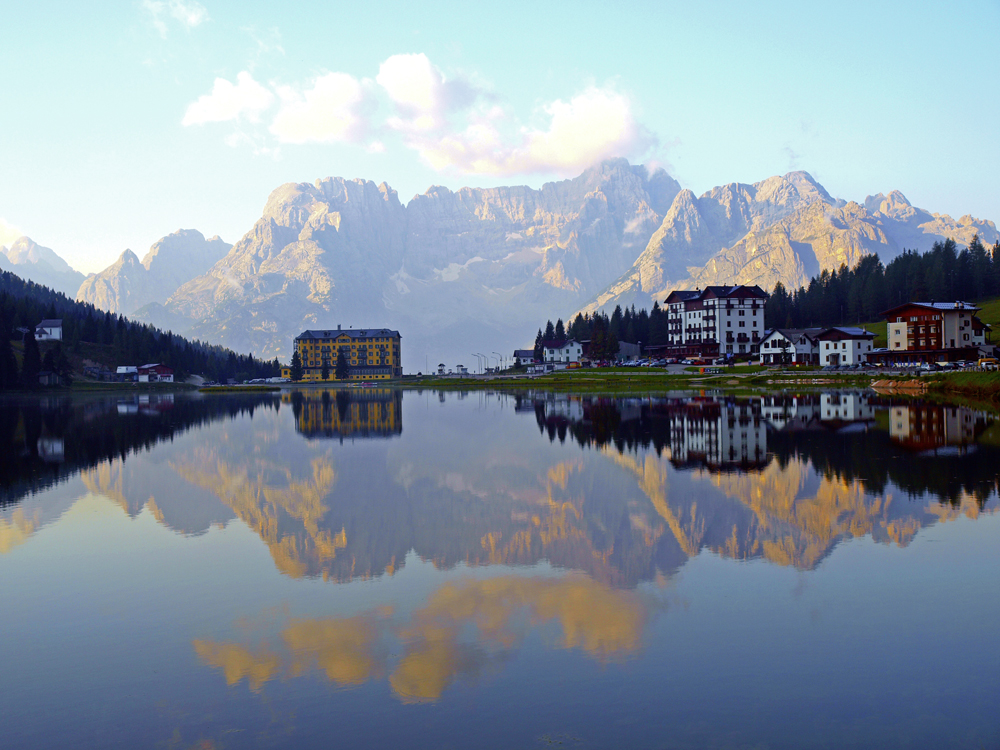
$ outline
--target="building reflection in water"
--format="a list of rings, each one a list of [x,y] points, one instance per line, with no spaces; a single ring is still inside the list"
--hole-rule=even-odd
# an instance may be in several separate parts
[[[295,419],[296,430],[307,437],[313,438],[354,437],[371,438],[396,436],[402,433],[401,414],[402,393],[398,390],[389,388],[352,388],[307,389],[286,391],[282,394],[282,402],[291,405]]]
[[[907,449],[928,455],[958,455],[976,450],[976,440],[988,426],[989,418],[985,413],[958,406],[945,406],[933,404],[893,405],[889,411],[889,432],[894,441]]]

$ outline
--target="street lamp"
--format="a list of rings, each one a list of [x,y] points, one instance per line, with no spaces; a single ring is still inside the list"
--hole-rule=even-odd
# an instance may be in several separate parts
[[[498,371],[503,368],[503,355],[500,354],[496,352],[493,352],[493,354],[497,355],[498,359]]]
[[[476,353],[472,353],[471,356],[473,356],[477,358],[477,362],[479,366],[481,375],[483,371],[482,356],[482,355]]]

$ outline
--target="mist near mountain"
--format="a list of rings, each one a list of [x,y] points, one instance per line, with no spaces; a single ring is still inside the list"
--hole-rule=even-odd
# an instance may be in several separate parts
[[[141,261],[129,248],[113,264],[99,273],[89,276],[75,292],[76,299],[115,313],[130,315],[140,308],[153,303],[163,303],[180,286],[189,280],[206,272],[233,247],[217,236],[207,239],[197,230],[181,229],[155,242]]]
[[[83,274],[75,270],[52,249],[39,245],[27,236],[22,236],[13,242],[10,247],[0,247],[0,270],[9,271],[19,276],[73,297],[85,278]]]

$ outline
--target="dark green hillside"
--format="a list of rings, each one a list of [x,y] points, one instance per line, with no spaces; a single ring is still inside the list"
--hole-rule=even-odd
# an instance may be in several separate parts
[[[39,346],[43,369],[60,370],[76,379],[83,377],[87,366],[114,370],[118,365],[138,365],[157,362],[173,367],[177,381],[195,373],[211,380],[246,379],[280,375],[278,360],[267,362],[225,348],[187,339],[98,309],[90,304],[78,302],[48,288],[23,279],[9,272],[0,272],[0,391],[23,386],[25,338],[19,328],[32,331],[42,319],[63,319],[63,340],[61,344],[42,342]]]

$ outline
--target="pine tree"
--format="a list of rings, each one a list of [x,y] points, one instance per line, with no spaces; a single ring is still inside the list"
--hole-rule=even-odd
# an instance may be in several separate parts
[[[543,351],[543,337],[541,328],[539,328],[535,340],[533,350],[533,359],[536,361],[542,361],[544,352]]]
[[[22,367],[22,383],[25,388],[30,389],[36,389],[39,385],[39,373],[41,369],[41,358],[38,345],[34,335],[34,331],[29,328],[24,340],[24,355]]]
[[[301,358],[297,350],[293,352],[290,368],[290,376],[292,381],[301,381],[303,374],[303,370]]]
[[[322,361],[321,372],[321,378],[325,381],[329,379],[330,371],[330,367],[328,358],[324,356]]]
[[[10,341],[10,331],[4,318],[0,316],[0,390],[11,390],[18,386],[17,362]]]
[[[337,381],[348,380],[350,377],[350,368],[343,349],[339,350],[335,368],[335,377]]]
[[[565,328],[564,324],[561,318],[558,319],[554,329],[554,335],[557,340],[561,340],[565,339],[566,335]]]

